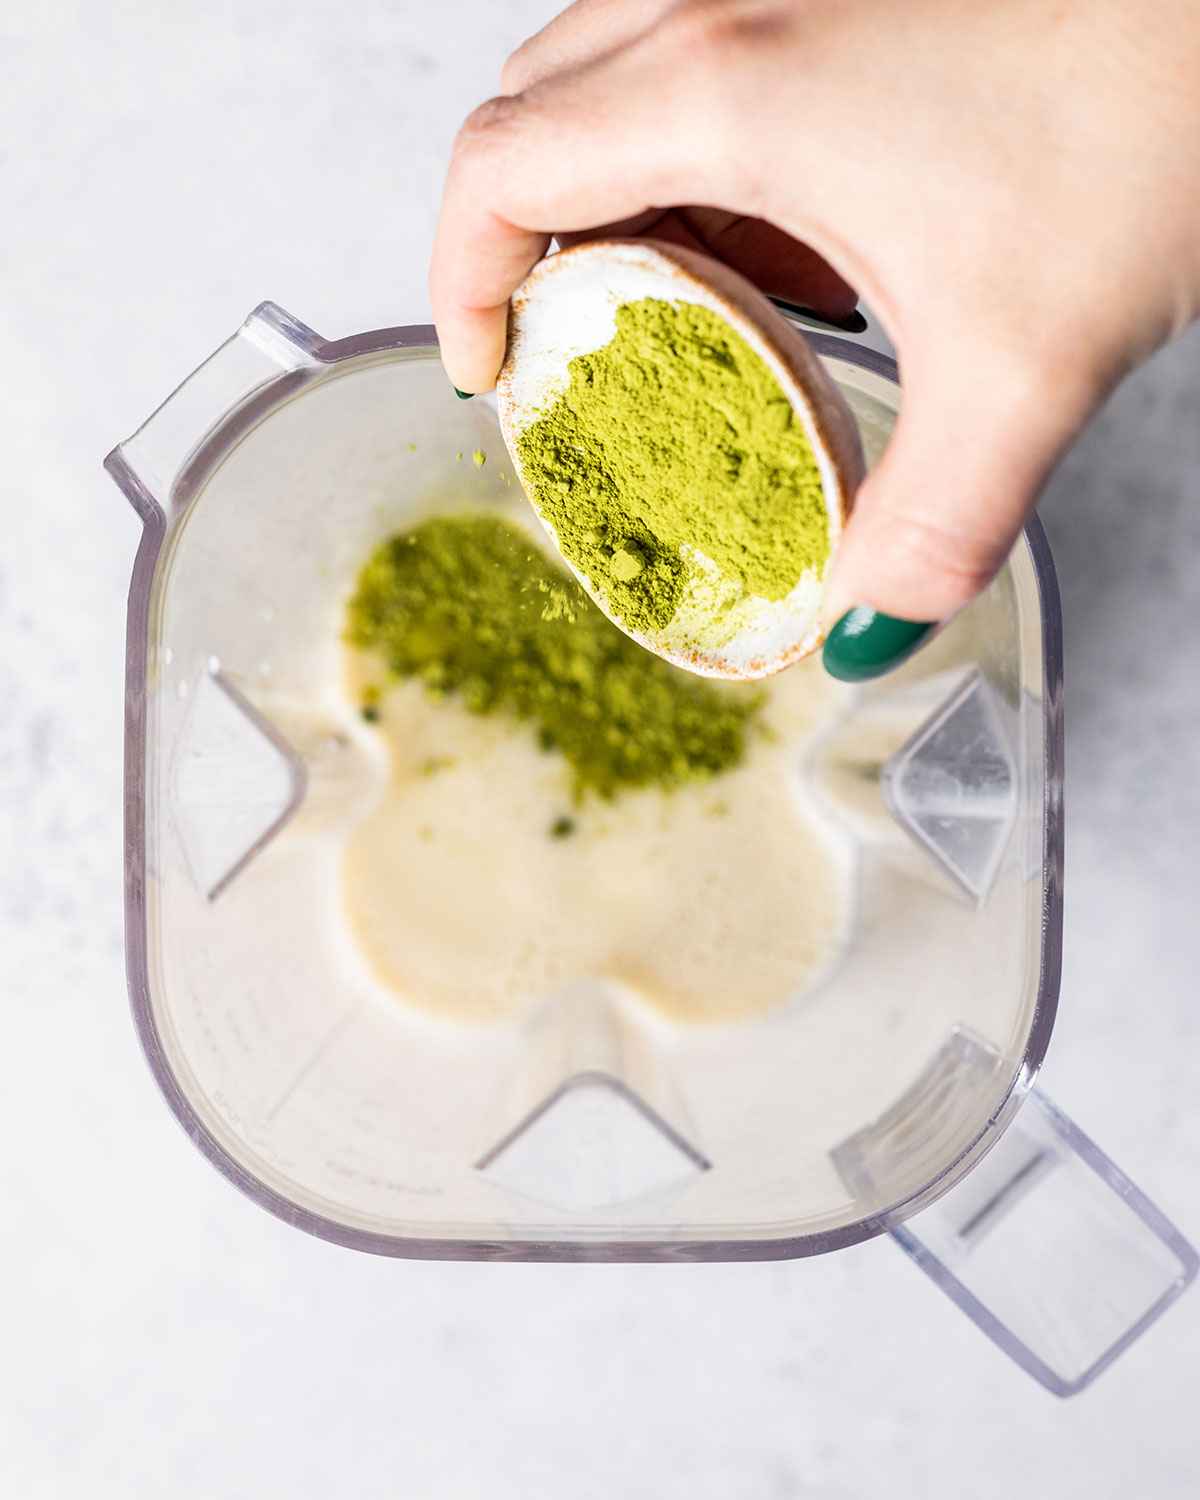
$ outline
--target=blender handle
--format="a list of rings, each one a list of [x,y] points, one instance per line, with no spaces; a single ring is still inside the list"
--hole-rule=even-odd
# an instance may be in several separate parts
[[[1031,1088],[1015,1119],[984,1158],[954,1188],[911,1221],[889,1225],[890,1236],[997,1346],[1055,1395],[1066,1397],[1083,1390],[1160,1317],[1195,1278],[1200,1261],[1195,1248],[1123,1172],[1039,1089]]]
[[[239,329],[180,384],[135,433],[107,456],[103,465],[126,494],[146,524],[157,523],[170,504],[182,502],[180,480],[217,425],[246,419],[246,409],[254,395],[269,385],[277,398],[281,378],[298,386],[321,365],[322,339],[313,331],[273,302],[263,302],[249,315]]]

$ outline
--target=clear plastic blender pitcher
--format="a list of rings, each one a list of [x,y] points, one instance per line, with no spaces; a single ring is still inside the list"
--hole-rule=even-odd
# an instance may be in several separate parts
[[[252,1198],[291,1223],[345,1246],[396,1256],[528,1260],[742,1260],[816,1255],[887,1231],[1009,1355],[1058,1395],[1080,1390],[1166,1308],[1196,1274],[1197,1255],[1168,1221],[1032,1084],[1051,1034],[1059,992],[1062,908],[1061,622],[1053,567],[1041,528],[1033,521],[993,587],[893,678],[846,693],[844,712],[796,764],[796,775],[854,854],[852,936],[820,989],[751,1022],[685,1026],[629,1009],[589,975],[512,1019],[476,1025],[443,1022],[380,996],[353,950],[336,897],[339,848],[370,802],[373,766],[337,671],[344,604],[366,554],[412,519],[420,498],[454,485],[456,455],[484,446],[491,458],[478,483],[512,502],[494,411],[486,398],[461,404],[444,379],[431,327],[394,328],[328,343],[276,306],[265,303],[106,463],[144,523],[129,600],[125,856],[128,974],[135,1019],[151,1067],[172,1110],[207,1157]],[[811,335],[858,417],[869,462],[886,443],[900,400],[894,364],[848,339]]]

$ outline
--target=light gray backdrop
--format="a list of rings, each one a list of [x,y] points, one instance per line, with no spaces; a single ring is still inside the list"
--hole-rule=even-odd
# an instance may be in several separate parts
[[[885,1242],[797,1265],[617,1269],[407,1264],[361,1258],[290,1231],[244,1201],[196,1155],[154,1092],[127,1018],[121,955],[120,802],[124,596],[138,528],[99,461],[262,298],[272,296],[329,336],[427,317],[425,267],[445,154],[458,119],[493,88],[504,53],[551,13],[545,2],[230,0],[9,0],[0,13],[0,1011],[0,1492],[17,1500],[267,1500],[352,1495],[357,1500],[732,1500],[1006,1500],[1014,1491],[1064,1500],[1184,1500],[1200,1488],[1195,1379],[1200,1359],[1200,1290],[1192,1294],[1087,1396],[1058,1406],[1007,1363]],[[1063,468],[1044,507],[1066,595],[1069,759],[1066,967],[1060,1024],[1044,1077],[1052,1093],[1200,1239],[1200,918],[1196,877],[1200,822],[1200,334],[1193,333],[1122,390]]]

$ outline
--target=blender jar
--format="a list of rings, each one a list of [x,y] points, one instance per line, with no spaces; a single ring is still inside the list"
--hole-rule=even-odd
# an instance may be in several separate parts
[[[243,1191],[290,1223],[346,1246],[395,1256],[543,1260],[700,1260],[807,1257],[887,1231],[1007,1353],[1058,1395],[1081,1389],[1164,1310],[1196,1274],[1197,1255],[1163,1215],[1032,1085],[1052,1031],[1060,980],[1062,901],[1062,668],[1060,607],[1047,542],[1034,520],[989,590],[892,678],[846,692],[839,716],[797,759],[797,782],[853,858],[854,906],[841,958],[815,989],[753,1021],[681,1026],[627,1004],[589,975],[510,1018],[472,1025],[436,1019],[381,994],[346,931],[336,891],[346,833],[369,811],[380,769],[338,679],[344,603],[370,550],[462,484],[462,451],[486,450],[473,493],[511,506],[513,482],[490,401],[459,402],[444,378],[431,327],[390,328],[330,343],[267,302],[105,463],[144,523],[130,591],[126,691],[126,912],[129,989],[140,1040],[167,1102],[200,1149]],[[855,411],[870,463],[885,445],[901,398],[892,362],[844,337],[809,335]]]

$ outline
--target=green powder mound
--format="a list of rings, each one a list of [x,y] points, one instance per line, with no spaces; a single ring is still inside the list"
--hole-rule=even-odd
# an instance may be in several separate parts
[[[544,750],[560,752],[570,766],[576,798],[592,793],[608,799],[625,789],[652,786],[667,788],[728,770],[743,758],[748,728],[763,703],[762,692],[743,686],[710,683],[671,666],[634,644],[604,617],[574,580],[545,557],[515,525],[487,515],[434,518],[381,544],[363,567],[349,608],[346,638],[353,646],[381,651],[391,671],[403,678],[419,678],[433,695],[455,694],[472,713],[503,713],[531,726]]]
[[[822,569],[829,556],[828,519],[816,457],[788,399],[766,364],[720,316],[697,304],[646,299],[618,307],[615,336],[607,346],[569,362],[569,387],[517,440],[521,465],[536,506],[555,531],[562,552],[628,628],[648,633],[669,624],[697,567],[680,546],[694,545],[749,594],[776,601],[786,596],[807,569]]]

